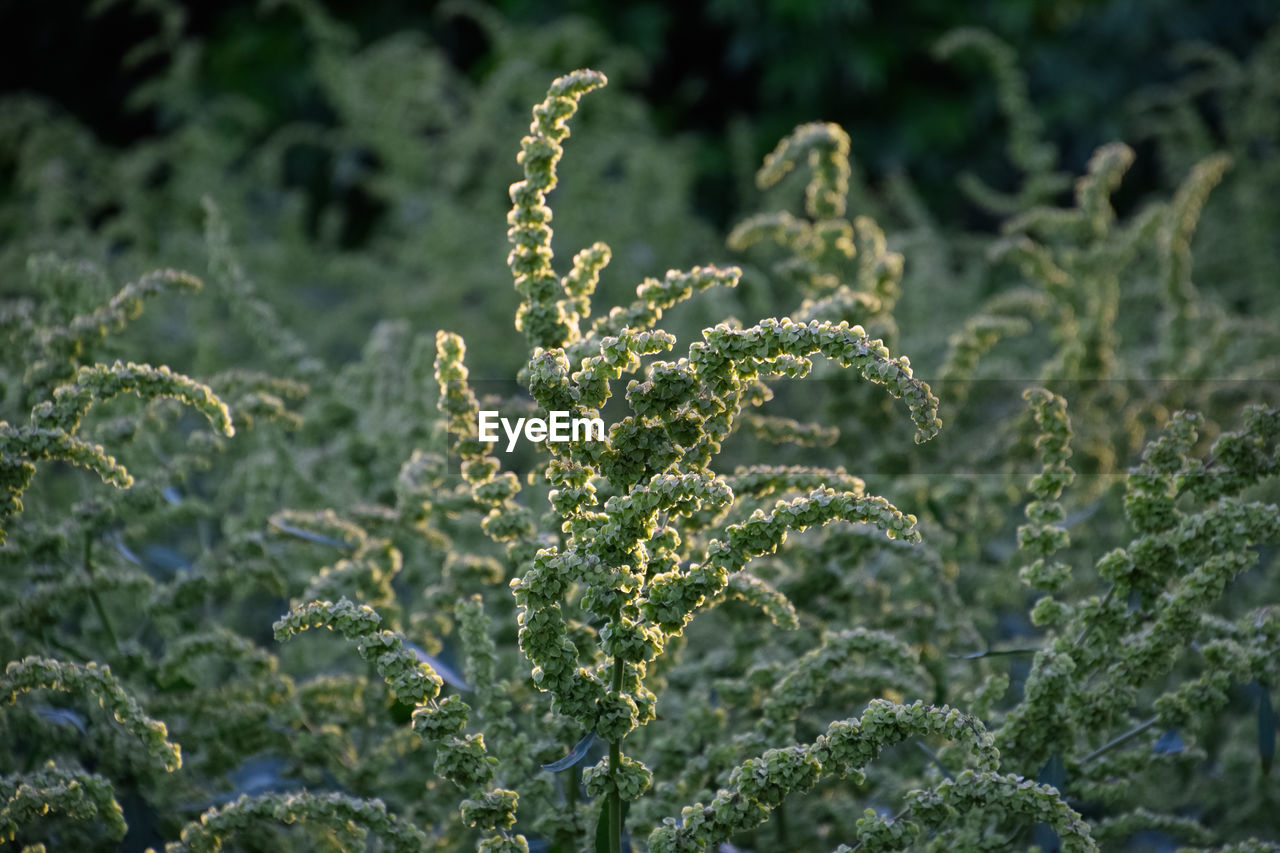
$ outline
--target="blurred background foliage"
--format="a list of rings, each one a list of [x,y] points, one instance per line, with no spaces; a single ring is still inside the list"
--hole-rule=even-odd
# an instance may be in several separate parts
[[[911,173],[932,207],[948,217],[974,217],[954,194],[953,174],[971,168],[1007,185],[1014,180],[1002,155],[1000,124],[991,88],[971,67],[949,67],[930,56],[937,38],[958,25],[986,27],[1014,47],[1028,73],[1031,93],[1069,172],[1079,172],[1096,145],[1131,134],[1128,95],[1179,76],[1171,48],[1189,40],[1205,40],[1238,57],[1249,54],[1275,16],[1270,0],[1247,0],[1226,4],[1189,0],[987,0],[960,4],[936,0],[888,3],[861,0],[714,0],[704,3],[658,2],[611,3],[604,0],[506,0],[484,3],[329,0],[321,5],[366,45],[398,33],[432,45],[444,63],[473,84],[481,83],[503,65],[501,42],[485,24],[496,14],[515,28],[538,28],[572,19],[610,55],[624,54],[629,73],[615,81],[649,105],[657,132],[695,137],[698,210],[722,227],[740,210],[744,180],[774,142],[799,123],[819,119],[835,121],[850,131],[854,157],[876,176],[897,168]],[[8,61],[0,72],[0,89],[35,91],[58,102],[111,144],[124,145],[173,128],[173,117],[157,107],[123,110],[122,105],[170,59],[163,47],[139,56],[135,49],[164,28],[169,39],[197,39],[202,46],[193,80],[201,94],[243,96],[261,110],[268,126],[302,120],[332,123],[336,108],[309,60],[315,47],[285,3],[104,3],[91,21],[84,21],[82,0],[0,5],[0,38]],[[358,241],[381,213],[374,199],[349,199],[354,220],[346,237]],[[287,180],[316,185],[322,163],[293,163]],[[1150,172],[1127,191],[1132,194],[1151,188]]]
[[[1080,566],[1128,540],[1115,476],[1175,406],[1202,406],[1222,424],[1238,423],[1233,389],[1274,403],[1280,238],[1280,36],[1274,0],[1217,3],[1164,0],[829,2],[503,2],[45,0],[0,5],[0,419],[16,423],[78,362],[140,359],[206,378],[252,419],[212,472],[213,448],[171,434],[177,411],[120,400],[104,405],[87,432],[148,478],[119,502],[76,472],[39,475],[12,552],[33,555],[14,576],[59,577],[84,547],[121,579],[107,610],[133,614],[134,587],[157,587],[144,639],[158,647],[209,621],[207,598],[221,596],[220,623],[273,650],[268,629],[289,598],[309,589],[313,567],[294,552],[323,542],[267,523],[281,509],[337,507],[378,531],[384,506],[407,505],[439,484],[398,477],[409,450],[441,451],[430,378],[436,328],[462,333],[476,391],[508,394],[528,351],[511,322],[518,301],[506,269],[508,186],[521,175],[513,153],[549,80],[575,67],[601,68],[612,84],[577,115],[553,200],[558,260],[600,239],[614,249],[596,304],[625,304],[642,278],[710,262],[743,265],[739,289],[704,294],[662,320],[685,343],[707,324],[785,314],[854,265],[797,267],[794,246],[726,247],[722,236],[756,212],[801,209],[803,168],[762,193],[753,178],[764,155],[798,123],[837,121],[851,136],[848,220],[872,215],[903,265],[870,324],[930,382],[955,367],[970,392],[937,382],[947,429],[933,444],[915,449],[884,402],[836,380],[778,392],[784,407],[842,427],[834,448],[728,446],[732,458],[783,464],[835,459],[922,518],[930,558],[872,549],[857,529],[812,538],[809,555],[761,569],[820,619],[883,621],[922,646],[935,669],[1008,663],[1016,694],[1029,669],[1023,658],[979,649],[1030,643],[1030,590],[991,578],[1013,578],[1024,496],[1021,478],[1035,457],[1013,381],[1064,379],[1076,319],[1094,335],[1083,347],[1105,367],[1069,392],[1081,481],[1068,517],[1089,527],[1070,555]],[[1254,784],[1261,699],[1233,688],[1231,708],[1204,738],[1218,763],[1194,774],[1151,773],[1149,790],[1168,802],[1185,797],[1208,822],[1238,835],[1274,825],[1273,790]],[[419,640],[449,635],[433,621],[455,588],[486,592],[498,617],[510,616],[511,597],[483,563],[459,558],[481,537],[465,529],[446,544],[397,530],[403,596],[427,589]],[[13,329],[59,329],[156,266],[185,269],[206,281],[199,297],[157,299],[122,337],[24,340]],[[173,722],[194,768],[236,792],[255,790],[235,775],[261,771],[277,788],[297,781],[274,764],[288,744],[226,738],[212,719]],[[1099,145],[1120,138],[1135,150],[1097,234],[1053,233],[1039,224],[1068,221],[1074,187]],[[1032,109],[1010,121],[988,56],[970,49],[939,59],[937,40],[960,25],[985,27],[1010,47]],[[55,587],[14,603],[0,647],[11,658],[88,606]],[[736,662],[712,659],[671,675],[697,686],[785,647],[743,620]],[[388,793],[374,763],[341,783],[427,811],[416,775]],[[1071,274],[1072,289],[1018,263],[1017,239],[1031,240]],[[1232,596],[1231,613],[1274,599],[1275,575],[1255,571]],[[180,823],[130,814],[129,850],[175,835]],[[210,791],[193,784],[154,799],[194,817]],[[1028,166],[1009,130],[1022,119],[1047,157]],[[1188,178],[1217,151],[1232,158],[1227,174]],[[549,761],[579,733],[549,730],[541,747]],[[148,665],[120,654],[111,664],[138,684]],[[1180,320],[1196,321],[1191,341],[1167,341]],[[135,431],[138,410],[166,429]],[[832,821],[858,816],[838,799]],[[256,720],[226,725],[266,736]],[[86,643],[103,645],[90,615]]]
[[[777,249],[730,250],[720,236],[755,212],[796,209],[804,179],[792,175],[762,193],[753,178],[762,156],[797,123],[837,121],[850,135],[849,217],[872,216],[906,264],[883,334],[932,382],[955,368],[956,337],[1023,325],[1033,333],[970,349],[980,380],[1034,377],[1047,335],[1070,336],[1038,316],[1006,316],[1028,279],[1007,250],[1034,205],[1073,206],[1072,185],[1100,143],[1123,138],[1135,152],[1110,201],[1142,250],[1103,300],[1124,370],[1102,379],[1259,379],[1274,377],[1278,360],[1256,344],[1274,337],[1280,243],[1280,34],[1274,4],[1104,0],[881,4],[850,2],[573,3],[466,0],[421,4],[267,0],[205,4],[169,0],[52,1],[0,5],[0,143],[0,289],[16,317],[45,300],[52,253],[87,263],[57,287],[65,304],[89,311],[125,282],[160,266],[190,270],[209,285],[200,299],[163,301],[147,311],[129,345],[110,337],[93,353],[98,360],[143,359],[202,376],[249,364],[304,382],[374,355],[408,366],[438,328],[468,339],[473,379],[504,395],[527,353],[510,324],[518,300],[505,270],[507,187],[520,175],[512,152],[547,81],[573,67],[599,67],[612,79],[609,96],[591,101],[578,118],[555,195],[555,248],[562,259],[600,239],[614,250],[600,285],[600,304],[623,304],[643,278],[704,263],[741,263],[745,276],[735,292],[708,292],[662,321],[684,341],[720,319],[778,315],[806,292],[791,273],[776,273]],[[1203,340],[1194,373],[1152,355],[1168,269],[1179,255],[1137,226],[1216,151],[1231,157],[1194,234],[1194,278],[1206,320],[1230,318]],[[834,389],[828,415],[844,425],[838,451],[860,472],[939,466],[949,443],[966,450],[969,431],[952,428],[928,448],[864,447],[862,428],[890,429],[892,415]],[[1015,394],[1000,400],[946,401],[948,424],[975,426],[1022,409]],[[959,24],[986,27],[1006,48],[937,53],[938,39]],[[368,431],[388,428],[355,404],[336,404],[307,426],[316,435],[360,420]],[[0,415],[17,423],[31,401],[0,396]],[[1025,102],[1013,117],[1002,99],[1023,85]],[[801,463],[805,449],[779,448],[777,461]],[[370,474],[374,483],[398,464],[391,458]],[[374,454],[354,447],[352,456],[364,467]],[[1019,139],[1045,155],[1022,156]],[[1124,470],[1122,457],[1097,470]]]
[[[1112,0],[871,3],[858,0],[681,3],[511,0],[439,3],[125,0],[0,3],[0,91],[10,93],[0,154],[0,240],[15,265],[76,216],[100,259],[148,248],[122,276],[139,274],[147,263],[201,267],[201,245],[181,236],[200,233],[203,195],[213,193],[256,276],[275,282],[288,269],[290,313],[299,310],[322,359],[338,364],[356,355],[377,319],[393,314],[473,336],[506,327],[516,302],[494,260],[505,254],[505,188],[517,176],[509,152],[545,79],[588,64],[611,75],[613,96],[581,119],[582,150],[562,180],[555,233],[562,255],[600,238],[615,248],[615,261],[602,285],[605,301],[620,301],[646,275],[728,257],[715,236],[758,207],[752,176],[762,156],[795,125],[821,118],[849,130],[861,204],[892,234],[911,227],[909,210],[874,205],[905,187],[942,232],[992,231],[1000,219],[958,191],[956,175],[971,172],[995,189],[1010,191],[1021,179],[1006,153],[1006,123],[981,58],[965,55],[944,63],[931,52],[939,36],[959,25],[985,26],[1014,49],[1060,171],[1078,175],[1099,143],[1122,138],[1137,148],[1136,162],[1114,200],[1122,215],[1160,189],[1175,186],[1202,150],[1242,145],[1248,155],[1266,154],[1256,139],[1227,140],[1229,103],[1206,86],[1174,89],[1197,117],[1199,137],[1161,146],[1161,89],[1186,78],[1176,45],[1200,39],[1236,62],[1254,54],[1275,14],[1269,0],[1230,3]],[[499,347],[475,354],[482,375],[505,375],[517,356]],[[38,228],[24,202],[61,217]],[[724,307],[712,306],[679,330],[694,331]],[[119,221],[145,208],[152,217],[130,230]],[[60,163],[66,137],[73,136],[74,163]]]

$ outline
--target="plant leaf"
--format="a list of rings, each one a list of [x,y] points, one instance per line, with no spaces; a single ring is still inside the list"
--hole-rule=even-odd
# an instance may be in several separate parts
[[[308,541],[345,549],[350,549],[350,544],[344,540],[316,533],[273,518],[268,522],[274,527],[282,532]]]
[[[584,759],[595,740],[595,733],[593,729],[582,737],[569,753],[563,758],[551,763],[542,765],[542,769],[554,772],[558,772],[570,768]]]
[[[44,705],[35,706],[36,715],[49,722],[76,728],[82,735],[87,733],[87,728],[85,718],[73,710],[65,708],[60,708]]]
[[[1152,748],[1153,752],[1160,754],[1175,754],[1181,752],[1185,749],[1185,745],[1177,728],[1166,730],[1155,742]]]
[[[601,811],[597,823],[595,838],[595,853],[610,853],[609,824],[609,801],[607,797],[601,797]],[[630,801],[622,801],[622,820],[624,824],[629,810]],[[625,831],[622,840],[622,850],[627,852],[631,849]]]
[[[607,797],[602,797],[600,813],[598,818],[595,836],[595,843],[594,847],[595,853],[610,853],[609,834],[609,802]]]
[[[1011,648],[1013,649],[995,650],[982,650],[964,654],[952,654],[948,656],[955,659],[969,660],[987,657],[1006,656],[1030,654],[1035,654],[1041,650],[1037,648]]]
[[[126,560],[140,567],[144,565],[142,559],[126,545],[117,533],[112,539],[116,549]]]

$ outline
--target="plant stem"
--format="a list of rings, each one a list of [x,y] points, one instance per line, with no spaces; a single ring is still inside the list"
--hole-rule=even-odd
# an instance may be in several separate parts
[[[1126,742],[1140,734],[1156,724],[1158,718],[1152,717],[1126,732],[1120,735],[1081,758],[1079,763],[1083,764]]]
[[[622,803],[620,794],[617,788],[617,776],[621,762],[620,740],[609,742],[609,766],[613,787],[609,795],[609,845],[610,853],[621,853],[622,813]],[[612,689],[616,692],[621,690],[624,674],[625,662],[620,658],[615,658],[613,663],[612,682]]]
[[[917,740],[914,743],[947,778],[954,781],[954,775],[942,762],[936,753],[921,741]]]
[[[105,631],[118,654],[121,650],[119,640],[102,602],[95,587],[90,586],[88,592],[89,598],[99,617]],[[94,571],[91,557],[92,535],[86,532],[84,541],[83,554],[83,566],[90,578],[96,581],[97,577]]]
[[[558,845],[564,849],[572,849],[581,846],[583,835],[586,830],[580,820],[578,809],[578,802],[580,779],[578,766],[574,765],[569,768],[565,776],[566,786],[565,794],[566,800],[565,810],[569,818],[569,824],[558,835]]]

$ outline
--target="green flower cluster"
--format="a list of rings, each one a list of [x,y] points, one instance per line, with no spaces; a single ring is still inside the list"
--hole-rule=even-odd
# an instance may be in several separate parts
[[[35,461],[56,459],[94,471],[105,482],[120,488],[127,488],[133,484],[132,475],[100,446],[75,437],[83,418],[95,401],[106,400],[123,393],[133,393],[148,399],[167,397],[184,402],[203,414],[217,431],[228,437],[235,435],[228,408],[208,386],[172,371],[167,367],[117,362],[110,366],[99,364],[80,367],[75,382],[57,387],[51,399],[36,404],[31,412],[29,425],[16,427],[0,420],[0,485],[7,495],[0,505],[0,521],[22,510],[21,497],[35,474]],[[0,526],[0,543],[4,537],[4,528]]]
[[[0,682],[0,836],[20,849],[104,849],[176,838],[165,850],[278,849],[676,850],[1123,849],[1144,839],[1263,851],[1270,822],[1280,621],[1274,565],[1280,412],[1261,383],[1156,388],[1155,380],[1259,368],[1268,338],[1214,303],[1188,248],[1227,159],[1198,151],[1174,197],[1122,219],[1111,201],[1134,153],[1120,143],[1098,149],[1068,208],[1051,207],[1067,187],[1007,47],[975,30],[949,36],[939,53],[977,50],[993,68],[1021,187],[1007,194],[968,178],[969,194],[1005,219],[1001,237],[942,237],[912,205],[905,176],[888,179],[884,221],[849,212],[863,198],[846,133],[834,123],[805,124],[777,144],[756,179],[778,196],[803,186],[803,213],[767,212],[733,230],[731,249],[784,255],[773,267],[793,313],[774,312],[765,271],[749,262],[636,274],[635,296],[606,311],[592,304],[612,273],[645,265],[564,225],[592,217],[589,194],[557,199],[557,235],[587,246],[556,271],[549,202],[580,97],[605,84],[599,71],[577,71],[554,81],[522,142],[507,237],[523,341],[518,391],[476,381],[509,351],[399,319],[374,326],[360,354],[338,372],[323,369],[249,270],[299,283],[332,261],[334,276],[391,287],[449,261],[441,196],[426,172],[439,166],[454,189],[489,181],[490,128],[434,147],[459,103],[494,121],[547,63],[588,52],[584,33],[558,29],[544,60],[479,8],[464,11],[512,58],[470,89],[408,39],[362,49],[311,0],[290,0],[315,48],[318,84],[336,103],[342,130],[295,126],[270,137],[271,152],[222,164],[252,174],[315,149],[335,156],[345,190],[377,193],[390,224],[369,252],[342,253],[332,208],[280,238],[288,251],[233,251],[231,233],[261,233],[278,198],[203,204],[203,253],[218,304],[172,322],[194,328],[188,357],[208,382],[135,363],[106,339],[165,289],[195,290],[196,279],[164,269],[120,290],[96,269],[37,256],[30,274],[50,303],[6,301],[2,405],[32,412],[26,425],[0,424],[0,482],[5,488],[0,647],[11,662]],[[488,409],[533,418],[552,410],[612,420],[602,441],[540,443],[503,455],[478,439],[478,414]],[[164,103],[188,117],[177,151],[257,127],[245,104],[206,113],[172,95]],[[804,422],[770,413],[770,403],[853,368]],[[238,365],[212,319],[224,314],[259,345],[269,373]],[[162,230],[146,205],[110,225],[121,245]],[[772,319],[712,322],[686,342],[680,314],[707,310]],[[1010,367],[1045,384],[1006,400],[988,379]],[[104,490],[55,465],[32,486],[36,463],[78,463],[125,490]],[[905,356],[923,341],[947,382],[931,387]],[[609,99],[587,106],[578,132],[598,131]],[[914,294],[917,253],[940,280]],[[197,179],[184,171],[164,193],[187,194]],[[981,293],[977,315],[943,309]],[[369,84],[387,88],[387,109],[368,103]],[[194,408],[215,430],[187,428]],[[337,635],[283,642],[318,627]]]
[[[30,657],[9,664],[0,680],[0,693],[12,704],[21,693],[39,690],[51,690],[91,697],[110,719],[119,725],[142,746],[141,756],[145,757],[152,768],[170,772],[177,770],[182,764],[180,748],[169,740],[165,724],[147,716],[139,705],[123,688],[108,668],[92,664],[80,665],[43,658]]]
[[[224,806],[208,810],[199,821],[184,829],[180,840],[165,845],[165,853],[216,853],[228,839],[241,834],[252,836],[264,821],[314,826],[335,834],[348,846],[363,845],[369,833],[379,839],[387,850],[397,853],[419,853],[430,849],[429,839],[421,830],[390,815],[381,802],[360,800],[336,793],[324,794],[305,793],[291,794],[267,794],[254,797],[243,796]]]

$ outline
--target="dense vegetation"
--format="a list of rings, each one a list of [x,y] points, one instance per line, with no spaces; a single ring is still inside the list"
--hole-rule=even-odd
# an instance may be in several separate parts
[[[1001,118],[1005,181],[980,167],[955,181],[975,217],[940,218],[906,168],[864,177],[842,124],[812,119],[784,133],[755,172],[755,195],[721,242],[695,202],[701,141],[663,138],[644,99],[606,81],[639,74],[646,60],[575,18],[516,23],[479,4],[453,8],[485,37],[483,62],[411,30],[363,36],[309,0],[263,4],[293,24],[319,115],[303,118],[211,83],[228,68],[191,38],[179,5],[149,3],[161,28],[135,55],[152,64],[132,97],[164,127],[117,149],[45,98],[0,99],[0,582],[0,698],[0,835],[13,850],[732,850],[1277,849],[1274,688],[1280,676],[1279,457],[1280,27],[1241,57],[1205,43],[1182,46],[1183,76],[1129,98],[1121,124],[1133,137],[1099,145],[1077,170],[1032,102],[1017,51],[985,29],[956,28],[930,46],[935,63],[982,69]],[[605,442],[486,444],[476,434],[481,408],[515,417],[565,411],[606,421]],[[1145,187],[1125,187],[1141,155]]]

